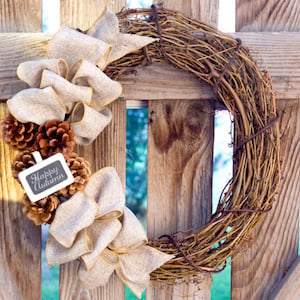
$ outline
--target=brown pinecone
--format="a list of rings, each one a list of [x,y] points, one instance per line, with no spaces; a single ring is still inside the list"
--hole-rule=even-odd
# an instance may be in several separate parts
[[[30,151],[26,150],[24,151],[19,153],[14,160],[12,164],[12,173],[13,177],[19,181],[18,174],[22,171],[34,165],[35,165],[35,161]]]
[[[43,158],[48,157],[56,153],[62,153],[66,159],[71,152],[72,152],[75,146],[75,137],[74,132],[70,128],[68,121],[50,120],[45,125],[41,125],[38,129],[38,132],[36,138],[35,149],[40,152]]]
[[[10,145],[14,148],[20,150],[34,150],[35,136],[39,126],[32,122],[24,123],[20,122],[16,119],[9,113],[6,118],[2,121],[1,125],[2,129],[2,137],[6,143]]]
[[[27,216],[27,218],[33,221],[35,225],[41,225],[45,223],[51,224],[53,220],[55,215],[56,209],[60,203],[59,198],[54,194],[46,197],[36,202],[31,202],[27,195],[25,194],[23,201],[24,205],[22,209],[23,214]]]
[[[62,189],[57,192],[60,196],[61,195],[66,198],[69,198],[73,195],[78,191],[82,191],[88,183],[91,173],[90,167],[90,163],[83,158],[79,156],[78,155],[77,153],[73,152],[69,155],[69,157],[66,161],[69,168],[75,180],[72,184]]]

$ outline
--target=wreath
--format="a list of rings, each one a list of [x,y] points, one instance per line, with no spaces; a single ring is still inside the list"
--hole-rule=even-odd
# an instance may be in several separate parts
[[[51,245],[48,255],[52,264],[74,260],[79,257],[85,262],[85,269],[79,271],[79,277],[89,287],[104,284],[113,271],[140,296],[150,272],[151,280],[166,281],[185,278],[200,272],[217,272],[225,268],[227,260],[249,236],[256,225],[272,207],[272,203],[279,185],[280,171],[278,116],[276,110],[276,103],[270,76],[267,70],[260,71],[247,48],[239,40],[195,19],[185,16],[178,12],[153,6],[149,9],[126,9],[117,14],[118,19],[108,10],[86,33],[63,27],[54,37],[48,49],[50,59],[36,62],[25,62],[18,67],[18,76],[32,87],[20,92],[8,101],[10,114],[2,123],[4,140],[21,151],[13,162],[13,174],[17,179],[19,173],[36,164],[31,151],[38,149],[44,159],[58,152],[63,153],[65,161],[75,178],[75,182],[33,204],[26,195],[24,213],[37,224],[50,223]],[[147,240],[132,214],[125,206],[124,193],[116,172],[111,168],[105,168],[91,176],[89,163],[72,151],[76,143],[83,145],[92,142],[112,118],[111,113],[105,106],[121,94],[121,87],[117,80],[135,67],[165,61],[175,67],[193,74],[211,86],[217,98],[228,110],[234,118],[235,131],[233,145],[234,176],[222,192],[216,211],[205,226],[182,233],[167,233],[159,238]],[[146,275],[131,266],[131,262],[143,263],[147,254],[155,263],[145,268]],[[137,244],[128,231],[141,231],[141,238]],[[105,236],[109,230],[113,235],[104,246],[98,238]],[[107,271],[109,275],[102,281],[96,276]],[[88,248],[90,253],[82,255],[84,249]],[[78,53],[84,58],[78,61]],[[106,76],[98,70],[104,70]],[[141,277],[147,278],[141,283]],[[100,255],[101,261],[95,260]],[[32,114],[37,115],[33,121]]]

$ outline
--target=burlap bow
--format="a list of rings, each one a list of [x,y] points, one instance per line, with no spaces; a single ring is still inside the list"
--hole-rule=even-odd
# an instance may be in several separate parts
[[[86,34],[63,26],[48,45],[48,59],[22,63],[17,70],[17,76],[31,87],[18,93],[7,102],[10,113],[22,123],[33,122],[37,124],[43,124],[52,119],[62,120],[69,118],[71,128],[75,133],[76,142],[83,145],[91,143],[109,122],[112,116],[110,111],[105,106],[121,95],[121,85],[107,77],[102,71],[109,63],[156,40],[148,37],[120,33],[117,17],[107,9]],[[47,243],[46,254],[48,264],[52,266],[72,261],[80,258],[81,264],[78,275],[79,280],[85,287],[90,288],[105,284],[114,271],[133,291],[139,297],[148,284],[151,272],[173,257],[146,245],[147,239],[144,229],[134,215],[125,205],[124,189],[114,168],[105,168],[94,174],[84,190],[77,193],[57,208],[54,220],[49,229],[50,237]]]
[[[69,200],[58,207],[54,220],[49,229],[51,235],[47,243],[46,252],[47,261],[50,266],[67,262],[80,258],[81,262],[78,275],[79,280],[84,287],[91,288],[106,284],[111,274],[115,271],[122,281],[140,298],[142,292],[148,285],[150,278],[149,274],[157,268],[173,257],[146,245],[147,239],[144,229],[133,213],[125,205],[125,196],[122,184],[114,168],[108,166],[94,174],[83,192],[78,192]]]
[[[121,85],[107,77],[102,71],[108,63],[121,57],[128,53],[143,47],[156,40],[149,37],[120,33],[118,20],[115,14],[107,9],[86,34],[63,26],[53,38],[48,47],[48,53],[49,59],[21,63],[17,70],[17,74],[20,79],[28,84],[31,88],[22,91],[7,101],[10,113],[21,122],[33,122],[40,125],[52,119],[64,120],[68,115],[71,128],[75,133],[75,139],[78,144],[85,145],[91,143],[111,120],[112,116],[110,110],[104,107],[119,97],[122,91]]]

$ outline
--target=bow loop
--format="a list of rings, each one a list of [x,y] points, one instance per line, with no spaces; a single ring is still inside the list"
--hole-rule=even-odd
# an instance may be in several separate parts
[[[72,65],[80,58],[84,59],[99,67],[102,71],[108,63],[110,55],[112,50],[112,46],[103,41],[82,33],[78,31],[72,29],[65,26],[62,26],[52,39],[48,46],[48,56],[54,58],[62,58],[67,61],[68,65]]]
[[[17,71],[17,75],[19,79],[27,83],[30,87],[35,88],[41,87],[40,86],[42,74],[43,70],[48,70],[53,72],[65,79],[68,77],[69,69],[67,62],[63,59],[57,59],[54,58],[50,59],[44,59],[40,60],[23,62],[18,66]]]
[[[91,198],[95,200],[98,205],[99,209],[95,217],[96,220],[102,220],[106,219],[117,218],[122,215],[125,205],[125,194],[123,186],[119,177],[114,167],[107,167],[102,169],[97,172],[91,177],[89,182],[85,189],[85,193]]]
[[[98,210],[98,207],[95,202],[88,198],[86,196],[83,192],[77,192],[67,201],[61,204],[58,208],[56,212],[55,217],[53,221],[49,227],[49,232],[60,244],[66,248],[71,248],[77,235],[80,231],[89,226],[94,222],[94,217]]]
[[[78,102],[74,107],[71,114],[70,119],[70,128],[74,131],[75,135],[75,140],[77,144],[83,145],[87,145],[93,142],[93,141],[98,135],[109,123],[111,121],[112,115],[111,111],[109,109],[105,108],[98,112],[82,102]]]
[[[67,109],[65,105],[58,97],[56,93],[52,87],[48,87],[43,89],[38,89],[34,88],[23,90],[18,93],[13,97],[7,101],[8,108],[10,112],[15,118],[21,122],[25,123],[29,122],[33,122],[39,125],[43,124],[47,121],[53,119],[57,119],[63,122]],[[44,100],[47,99],[47,102]],[[27,112],[30,111],[30,114]]]
[[[102,108],[113,101],[121,95],[122,91],[122,87],[120,83],[112,80],[107,76],[98,68],[96,66],[85,60],[79,60],[71,67],[69,80],[75,85],[86,86],[91,87],[93,91],[90,106],[96,109],[98,108]]]
[[[117,237],[115,238],[109,246],[110,249],[118,254],[125,254],[138,249],[143,246],[147,243],[147,237],[144,229],[142,225],[133,213],[125,206],[122,218],[122,222],[123,226]],[[132,234],[132,228],[134,228],[134,234]]]
[[[64,103],[67,108],[67,113],[71,113],[74,106],[79,101],[90,105],[92,99],[93,91],[92,87],[75,85],[70,82],[57,74],[53,72],[45,69],[42,73],[40,88],[51,87],[54,89],[59,99]]]

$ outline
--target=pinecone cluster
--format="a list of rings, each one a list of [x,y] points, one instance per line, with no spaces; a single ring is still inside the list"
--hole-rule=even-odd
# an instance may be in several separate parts
[[[36,202],[31,202],[27,195],[25,194],[23,201],[24,205],[22,209],[23,214],[27,216],[27,218],[33,221],[35,225],[41,225],[45,223],[51,224],[54,218],[55,214],[57,208],[60,203],[60,201],[57,195],[55,194],[46,197]]]
[[[75,134],[71,129],[68,121],[51,120],[40,126],[31,122],[27,123],[23,123],[19,121],[10,114],[8,114],[6,118],[1,122],[2,134],[4,141],[15,149],[22,151],[26,150],[31,151],[39,150],[43,158],[46,158],[57,153],[62,153],[66,159],[75,147]]]
[[[72,184],[60,190],[55,193],[36,202],[31,202],[26,193],[23,200],[24,205],[22,210],[25,215],[37,225],[46,223],[50,224],[54,218],[56,210],[60,203],[66,201],[78,191],[82,191],[87,184],[91,175],[90,163],[73,151],[75,144],[75,137],[74,133],[70,128],[68,121],[51,120],[40,126],[33,123],[21,123],[10,114],[1,122],[2,132],[2,136],[5,142],[20,151],[17,155],[12,164],[12,174],[15,179],[19,181],[18,177],[19,173],[31,167],[36,163],[31,153],[36,150],[40,152],[42,157],[46,158],[58,153],[62,153],[71,172],[75,180]]]
[[[72,152],[66,161],[69,168],[75,180],[72,184],[58,191],[58,194],[64,196],[65,198],[69,198],[73,195],[78,191],[82,191],[84,189],[88,182],[91,174],[90,163],[86,160],[78,155],[77,153],[73,152]]]
[[[47,122],[39,127],[37,132],[36,141],[34,145],[35,150],[39,150],[43,158],[45,158],[57,153],[62,153],[66,159],[72,152],[75,146],[75,137],[74,133],[70,128],[69,122],[67,121],[52,120]]]
[[[1,124],[2,130],[2,136],[5,142],[10,145],[15,149],[20,150],[29,150],[34,151],[35,136],[39,126],[32,122],[26,123],[20,122],[16,119],[9,113],[8,116],[3,120]]]
[[[51,224],[54,218],[56,209],[60,203],[66,201],[78,191],[82,191],[87,184],[91,175],[90,163],[73,151],[66,160],[68,166],[75,180],[71,185],[63,188],[55,193],[36,202],[31,202],[26,193],[23,201],[24,205],[22,210],[25,215],[37,225],[41,225],[45,223]],[[18,154],[14,160],[12,166],[12,171],[13,177],[19,181],[18,174],[22,171],[36,164],[30,151],[26,150]]]

